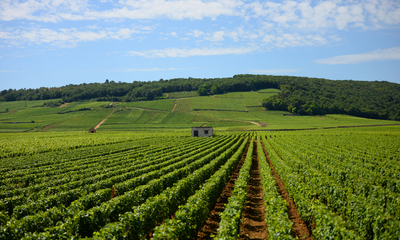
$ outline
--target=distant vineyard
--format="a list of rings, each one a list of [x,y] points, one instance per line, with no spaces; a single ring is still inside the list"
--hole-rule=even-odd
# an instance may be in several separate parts
[[[252,191],[249,185],[255,178],[254,171],[259,171],[263,214],[262,221],[269,239],[380,239],[398,239],[400,226],[400,149],[400,139],[398,135],[382,134],[366,134],[356,135],[344,130],[327,132],[280,134],[273,132],[260,132],[220,133],[211,138],[192,138],[183,133],[162,132],[140,133],[100,133],[89,135],[55,133],[51,135],[16,135],[25,141],[15,141],[0,153],[0,239],[61,239],[82,238],[107,239],[205,239],[212,237],[219,239],[236,239],[251,235],[253,230],[244,224]],[[207,227],[215,207],[228,183],[233,183],[227,202],[218,214],[220,218],[215,229]],[[296,211],[304,223],[305,236],[293,230],[295,223],[290,213]],[[279,187],[278,180],[282,182],[290,198],[295,204],[291,206]],[[3,137],[1,143],[8,141]]]
[[[196,97],[200,95],[195,91],[186,92],[188,91],[182,91],[184,92],[177,92],[165,93],[165,96],[169,98],[179,98]]]

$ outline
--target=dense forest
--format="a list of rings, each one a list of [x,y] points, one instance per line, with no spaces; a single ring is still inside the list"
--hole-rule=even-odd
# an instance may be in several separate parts
[[[281,84],[280,87],[280,93],[276,96],[263,100],[263,107],[273,110],[287,110],[295,114],[304,115],[319,115],[332,113],[333,114],[345,114],[362,117],[380,119],[400,120],[400,84],[386,82],[348,81],[335,81],[322,79],[300,78],[296,78]]]
[[[84,101],[90,100],[101,101],[141,101],[162,99],[164,93],[186,91],[197,91],[200,96],[241,91],[254,91],[267,88],[277,88],[281,90],[278,95],[264,100],[263,107],[272,110],[283,110],[302,115],[319,115],[329,113],[340,113],[371,118],[400,120],[400,85],[395,83],[373,81],[337,81],[322,79],[301,77],[262,75],[236,75],[230,78],[199,79],[195,78],[179,78],[167,80],[161,79],[157,81],[136,81],[129,83],[111,81],[107,80],[103,83],[95,83],[74,85],[72,84],[61,87],[30,89],[12,89],[0,91],[0,101],[62,99],[63,102]]]

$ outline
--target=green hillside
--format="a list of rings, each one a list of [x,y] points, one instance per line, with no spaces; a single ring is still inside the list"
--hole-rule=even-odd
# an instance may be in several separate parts
[[[106,131],[121,130],[125,131],[140,130],[183,130],[195,126],[211,126],[219,130],[251,130],[286,129],[331,128],[346,126],[381,125],[396,124],[397,122],[386,120],[378,120],[363,118],[340,114],[331,114],[312,116],[294,116],[290,112],[278,110],[266,110],[261,106],[263,99],[278,96],[278,89],[263,89],[258,91],[244,92],[233,92],[208,96],[198,96],[187,94],[188,97],[139,102],[74,102],[57,107],[49,107],[46,100],[34,101],[26,101],[0,102],[0,108],[8,110],[0,113],[0,132],[27,132],[32,131],[36,132],[61,131],[86,131],[102,122],[97,131]],[[261,123],[266,123],[266,126],[261,126]]]
[[[147,82],[143,81],[135,81],[131,83],[108,81],[101,83],[95,83],[63,86],[50,88],[44,87],[37,89],[10,89],[0,91],[0,101],[24,101],[49,100],[48,105],[55,106],[65,103],[81,101],[88,101],[133,102],[133,106],[144,108],[149,104],[141,101],[165,99],[171,99],[158,107],[157,110],[166,110],[176,99],[189,98],[195,98],[199,96],[211,96],[229,99],[248,99],[247,94],[241,92],[257,91],[259,94],[257,98],[258,102],[264,102],[263,106],[270,110],[284,110],[300,115],[345,114],[354,116],[378,119],[400,120],[400,84],[383,81],[372,81],[334,80],[315,78],[289,76],[255,75],[245,74],[226,78],[197,79],[193,78],[180,78]],[[249,105],[256,104],[255,100],[249,100],[244,104]],[[198,104],[194,102],[193,110],[205,108],[197,108]],[[225,105],[222,101],[215,104]],[[273,92],[278,94],[272,96]]]

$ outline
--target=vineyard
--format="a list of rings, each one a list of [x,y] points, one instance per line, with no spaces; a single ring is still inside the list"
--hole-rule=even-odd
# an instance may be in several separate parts
[[[370,119],[339,114],[329,114],[318,116],[296,116],[289,111],[267,110],[261,106],[262,100],[271,97],[278,95],[278,89],[261,89],[256,92],[231,92],[209,96],[197,96],[197,92],[184,92],[168,93],[170,98],[151,101],[119,102],[103,102],[89,101],[75,102],[51,107],[52,102],[62,101],[58,98],[49,102],[45,100],[5,102],[0,102],[0,133],[25,132],[52,132],[85,131],[95,127],[99,131],[165,130],[189,129],[194,126],[203,126],[212,127],[218,130],[263,130],[325,128],[335,128],[352,126],[391,125],[398,124],[394,121]]]
[[[0,239],[75,239],[79,238],[108,239],[354,239],[400,239],[400,140],[399,127],[359,128],[355,131],[346,129],[288,132],[218,132],[212,138],[192,138],[185,132],[107,132],[88,134],[74,132],[64,133],[7,133],[0,136],[2,147],[0,155]]]

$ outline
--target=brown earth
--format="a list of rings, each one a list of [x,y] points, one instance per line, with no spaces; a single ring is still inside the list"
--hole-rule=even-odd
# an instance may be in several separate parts
[[[267,239],[268,236],[267,225],[265,221],[265,209],[263,197],[263,191],[261,183],[261,177],[260,173],[258,157],[257,152],[257,143],[255,140],[253,150],[253,156],[251,169],[251,173],[248,185],[248,191],[246,201],[242,215],[241,223],[240,228],[240,239]]]
[[[115,111],[115,107],[114,109],[110,115],[109,115],[98,124],[94,127],[95,130],[99,128]]]
[[[288,212],[289,218],[293,223],[292,229],[293,235],[296,239],[313,240],[312,236],[311,238],[311,233],[306,223],[300,216],[298,212],[298,210],[294,202],[289,196],[287,192],[283,183],[276,172],[274,167],[270,161],[268,153],[265,148],[264,143],[262,143],[264,151],[266,155],[267,159],[267,161],[272,171],[272,173],[276,181],[278,189],[279,194],[283,197],[288,204]]]
[[[70,104],[71,103],[65,103],[61,105],[60,104],[59,108],[65,107],[66,106]]]
[[[260,123],[252,121],[242,121],[245,122],[249,122],[255,125],[261,126]]]
[[[225,210],[225,206],[228,202],[228,198],[232,195],[232,192],[234,188],[236,179],[239,175],[239,172],[244,162],[248,150],[249,144],[248,143],[240,161],[230,179],[223,190],[214,207],[208,215],[207,219],[203,227],[199,231],[197,235],[197,240],[203,240],[210,239],[217,234],[217,230],[221,219],[220,218],[219,213],[221,213]]]
[[[175,112],[174,111],[177,105],[176,101],[175,99],[173,110],[172,108],[171,112]]]

